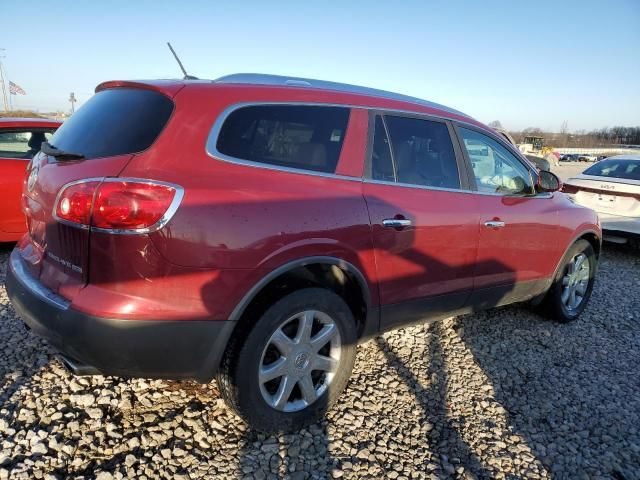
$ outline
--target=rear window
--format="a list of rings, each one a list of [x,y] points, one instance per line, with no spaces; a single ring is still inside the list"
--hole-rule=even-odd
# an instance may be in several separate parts
[[[616,160],[612,159],[610,160],[605,160],[595,164],[584,171],[583,173],[587,175],[608,177],[632,180],[640,180],[640,160],[618,159]]]
[[[136,153],[147,149],[155,141],[167,122],[173,110],[173,102],[166,96],[151,90],[118,88],[98,92],[89,100],[68,120],[59,128],[49,142],[57,148],[65,151],[84,155],[87,158],[94,158]]]
[[[346,130],[349,116],[349,109],[340,107],[276,105],[244,106],[232,112],[227,118],[222,126],[217,140],[216,149],[222,154],[239,159],[280,166],[329,173],[335,173]]]

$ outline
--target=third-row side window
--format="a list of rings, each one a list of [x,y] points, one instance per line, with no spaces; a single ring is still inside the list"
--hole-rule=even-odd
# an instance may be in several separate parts
[[[298,105],[260,105],[243,107],[232,112],[225,121],[218,136],[216,147],[220,153],[239,159],[287,167],[330,173],[335,173],[348,123],[349,109],[342,107],[308,106]]]
[[[460,177],[452,142],[446,123],[398,116],[385,116],[383,121],[381,116],[376,117],[371,169],[373,179],[416,185],[456,189],[460,188]]]

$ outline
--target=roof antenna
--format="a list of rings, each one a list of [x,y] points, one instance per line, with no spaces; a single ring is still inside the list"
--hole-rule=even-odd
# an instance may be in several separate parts
[[[198,78],[187,74],[187,73],[183,65],[178,56],[169,41],[167,44],[172,53],[180,67],[184,75],[183,79],[188,80],[198,80]]]

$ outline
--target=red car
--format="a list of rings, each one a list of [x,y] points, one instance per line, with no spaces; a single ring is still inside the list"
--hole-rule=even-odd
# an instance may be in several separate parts
[[[97,86],[96,95],[68,120],[34,159],[22,196],[30,230],[11,254],[6,286],[14,306],[27,325],[57,346],[66,365],[75,373],[196,379],[205,383],[215,377],[225,401],[250,425],[264,431],[286,431],[317,420],[343,391],[352,369],[357,342],[399,326],[528,300],[552,317],[563,322],[576,318],[586,306],[592,289],[601,243],[601,230],[594,212],[576,205],[558,191],[561,182],[551,172],[539,172],[520,153],[490,129],[461,112],[411,97],[335,83],[260,75],[235,75],[212,81],[112,81]]]
[[[29,162],[40,149],[41,143],[49,139],[55,130],[60,126],[61,122],[53,120],[33,118],[0,118],[0,197],[2,201],[2,207],[0,211],[0,242],[14,242],[20,239],[26,231],[26,224],[24,215],[21,209],[20,198],[26,169]]]

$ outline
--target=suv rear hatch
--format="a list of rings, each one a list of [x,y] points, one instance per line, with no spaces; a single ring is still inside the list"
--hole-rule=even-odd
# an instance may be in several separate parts
[[[153,144],[167,123],[174,109],[173,100],[148,84],[121,84],[104,84],[97,89],[97,93],[89,100],[68,120],[62,125],[44,148],[50,155],[41,152],[36,155],[31,163],[23,189],[22,205],[27,218],[28,234],[20,243],[19,247],[32,275],[53,291],[71,300],[88,281],[90,236],[90,227],[60,222],[54,215],[57,199],[63,187],[71,182],[91,178],[99,181],[106,177],[116,177],[136,154],[146,150]],[[167,94],[177,93],[175,89]]]

